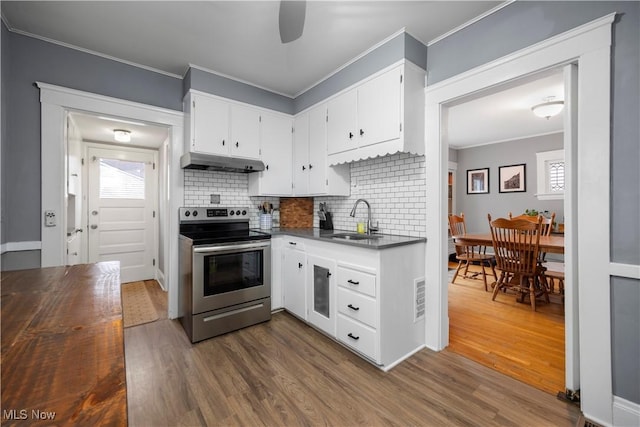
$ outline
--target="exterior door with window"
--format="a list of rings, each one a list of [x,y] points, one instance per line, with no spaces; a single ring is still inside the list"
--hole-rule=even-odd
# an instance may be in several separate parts
[[[98,148],[90,147],[88,151],[89,172],[88,187],[88,246],[89,262],[112,261],[120,261],[121,283],[154,278],[156,242],[155,244],[155,223],[157,174],[155,168],[155,153],[151,151]]]

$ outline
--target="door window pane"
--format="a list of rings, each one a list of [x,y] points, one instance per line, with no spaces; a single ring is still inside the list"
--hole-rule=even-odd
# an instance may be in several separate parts
[[[111,159],[104,159],[100,158],[100,198],[105,199],[145,199],[145,184],[144,180],[145,166],[144,162],[139,162]]]

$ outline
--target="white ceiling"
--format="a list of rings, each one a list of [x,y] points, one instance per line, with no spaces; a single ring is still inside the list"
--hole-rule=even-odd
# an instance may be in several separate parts
[[[425,44],[504,3],[496,1],[308,1],[303,37],[284,46],[280,41],[278,30],[278,1],[260,1],[29,1],[1,1],[2,16],[10,30],[70,46],[180,77],[190,64],[292,97],[303,92],[402,28]],[[530,107],[550,94],[562,99],[561,74],[534,82],[494,94],[482,94],[483,99],[464,100],[449,109],[449,144],[458,148],[560,131],[562,127],[561,118],[539,119],[530,112]],[[112,130],[121,127],[132,130],[132,142],[141,146],[158,147],[166,137],[166,129],[115,123],[78,114],[77,121],[86,140],[113,142]]]
[[[70,115],[77,126],[84,141],[89,142],[94,142],[154,149],[159,148],[168,136],[168,128],[138,121],[123,119],[118,117],[98,116],[76,112],[72,112]],[[114,129],[121,129],[131,131],[131,143],[119,144],[114,141]]]
[[[564,85],[562,68],[547,71],[459,100],[447,108],[447,141],[452,148],[464,148],[525,138],[560,132],[563,130],[563,115],[559,114],[548,119],[537,117],[532,112],[531,107],[544,102],[546,97],[553,96],[555,100],[564,100]]]

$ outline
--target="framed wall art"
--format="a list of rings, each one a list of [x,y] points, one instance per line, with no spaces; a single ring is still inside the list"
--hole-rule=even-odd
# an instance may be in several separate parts
[[[501,193],[526,192],[526,164],[515,164],[517,165],[499,166],[499,192]]]
[[[467,170],[467,194],[485,194],[489,193],[489,168],[479,169]]]

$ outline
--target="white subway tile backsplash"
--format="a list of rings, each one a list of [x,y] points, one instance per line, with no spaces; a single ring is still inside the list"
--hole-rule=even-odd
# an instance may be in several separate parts
[[[268,201],[276,206],[280,205],[277,198],[264,197],[250,197],[248,194],[248,175],[241,173],[211,171],[189,170],[184,170],[184,202],[183,206],[198,207],[232,206],[247,207],[250,214],[250,228],[259,228],[259,214],[258,205],[265,201]],[[215,204],[210,203],[210,194],[220,194],[220,204]]]
[[[356,200],[360,198],[366,199],[371,205],[373,222],[379,221],[380,232],[389,234],[426,236],[426,202],[425,165],[424,156],[416,156],[405,153],[396,154],[352,163],[350,167],[352,185],[350,197],[315,197],[314,202],[314,211],[319,210],[319,202],[325,202],[333,215],[334,228],[355,231],[357,220],[367,216],[366,205],[362,204],[358,206],[356,217],[352,218],[349,214]],[[318,227],[318,218],[314,215],[314,225]]]
[[[379,222],[380,233],[420,236],[426,236],[426,202],[425,165],[424,156],[416,156],[403,153],[355,162],[350,165],[352,187],[350,197],[315,197],[314,202],[314,211],[319,211],[319,202],[326,202],[333,215],[333,221],[335,229],[356,230],[357,219],[367,219],[366,205],[359,204],[355,218],[348,216],[354,204],[358,198],[364,198],[371,204],[373,223]],[[220,194],[220,206],[245,206],[249,208],[250,216],[250,227],[259,228],[259,211],[257,206],[265,201],[279,205],[278,197],[249,197],[248,192],[248,175],[239,173],[191,170],[184,170],[184,206],[206,207],[215,205],[210,203],[210,194]],[[318,215],[314,215],[314,227],[319,225]]]

